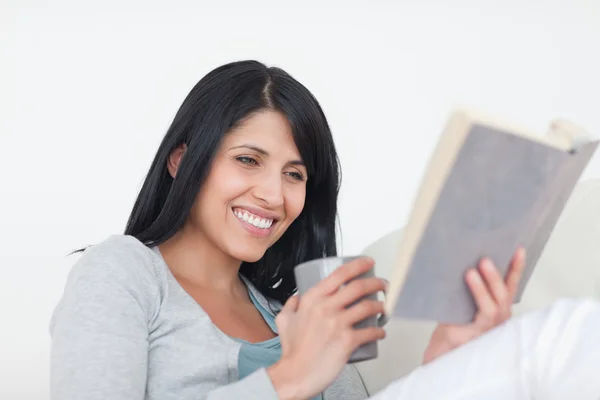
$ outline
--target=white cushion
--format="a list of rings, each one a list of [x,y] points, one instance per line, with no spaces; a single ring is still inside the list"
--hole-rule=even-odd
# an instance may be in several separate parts
[[[581,182],[577,185],[551,236],[531,278],[520,303],[514,306],[514,315],[549,305],[558,297],[588,296],[600,299],[600,178]],[[435,325],[434,323],[394,319],[387,324],[387,337],[379,343],[379,357],[374,360],[358,363],[357,366],[370,393],[374,393],[392,381],[408,373],[421,363],[422,356]],[[375,269],[378,276],[389,277],[390,271],[383,270],[394,257],[395,246],[400,240],[402,230],[395,230],[367,248],[364,253],[375,259],[376,265]]]

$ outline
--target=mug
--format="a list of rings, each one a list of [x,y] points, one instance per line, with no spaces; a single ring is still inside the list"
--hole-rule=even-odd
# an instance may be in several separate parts
[[[294,273],[298,289],[299,296],[301,296],[312,287],[327,277],[338,268],[351,261],[361,257],[361,256],[334,257],[336,256],[311,260],[300,264],[295,267]],[[356,349],[351,355],[348,362],[353,363],[377,358],[378,354],[377,340],[365,344]],[[376,326],[383,327],[389,319],[383,314],[379,316],[373,316],[361,321],[354,325],[355,328],[362,328]],[[369,278],[375,276],[372,269],[354,279]],[[357,300],[369,299],[377,300],[377,294],[373,293]],[[349,280],[347,284],[353,280]]]

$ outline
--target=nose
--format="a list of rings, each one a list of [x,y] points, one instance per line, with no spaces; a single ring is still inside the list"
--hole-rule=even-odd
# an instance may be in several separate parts
[[[263,174],[259,177],[257,182],[254,186],[253,194],[255,198],[262,202],[265,207],[274,208],[282,206],[284,202],[283,187],[282,177],[280,173],[271,173],[269,174]]]

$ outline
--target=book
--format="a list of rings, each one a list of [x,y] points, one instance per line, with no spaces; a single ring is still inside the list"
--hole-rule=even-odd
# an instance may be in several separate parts
[[[520,300],[538,260],[573,189],[598,146],[598,141],[583,129],[568,120],[553,120],[546,135],[540,135],[483,114],[468,110],[456,110],[451,115],[430,158],[416,195],[393,260],[389,260],[391,272],[385,302],[385,312],[387,316],[459,324],[471,322],[478,309],[465,280],[467,270],[477,266],[482,257],[489,257],[505,277],[512,258],[519,246],[526,248],[526,265],[514,303]]]

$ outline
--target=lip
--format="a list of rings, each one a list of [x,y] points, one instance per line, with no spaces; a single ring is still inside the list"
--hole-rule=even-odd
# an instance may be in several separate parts
[[[249,234],[257,238],[265,238],[269,236],[273,231],[277,223],[277,220],[273,218],[268,219],[273,219],[272,225],[268,228],[260,228],[253,225],[237,217],[234,212],[234,208],[231,209],[231,210],[234,217]],[[257,213],[255,214],[263,218],[267,218],[269,217],[263,217]],[[253,212],[246,208],[242,208],[248,211]],[[243,207],[235,207],[239,209]]]
[[[232,211],[235,209],[242,209],[247,211],[264,219],[269,219],[274,220],[274,223],[282,218],[276,213],[271,212],[264,210],[263,209],[251,206],[233,206]]]

